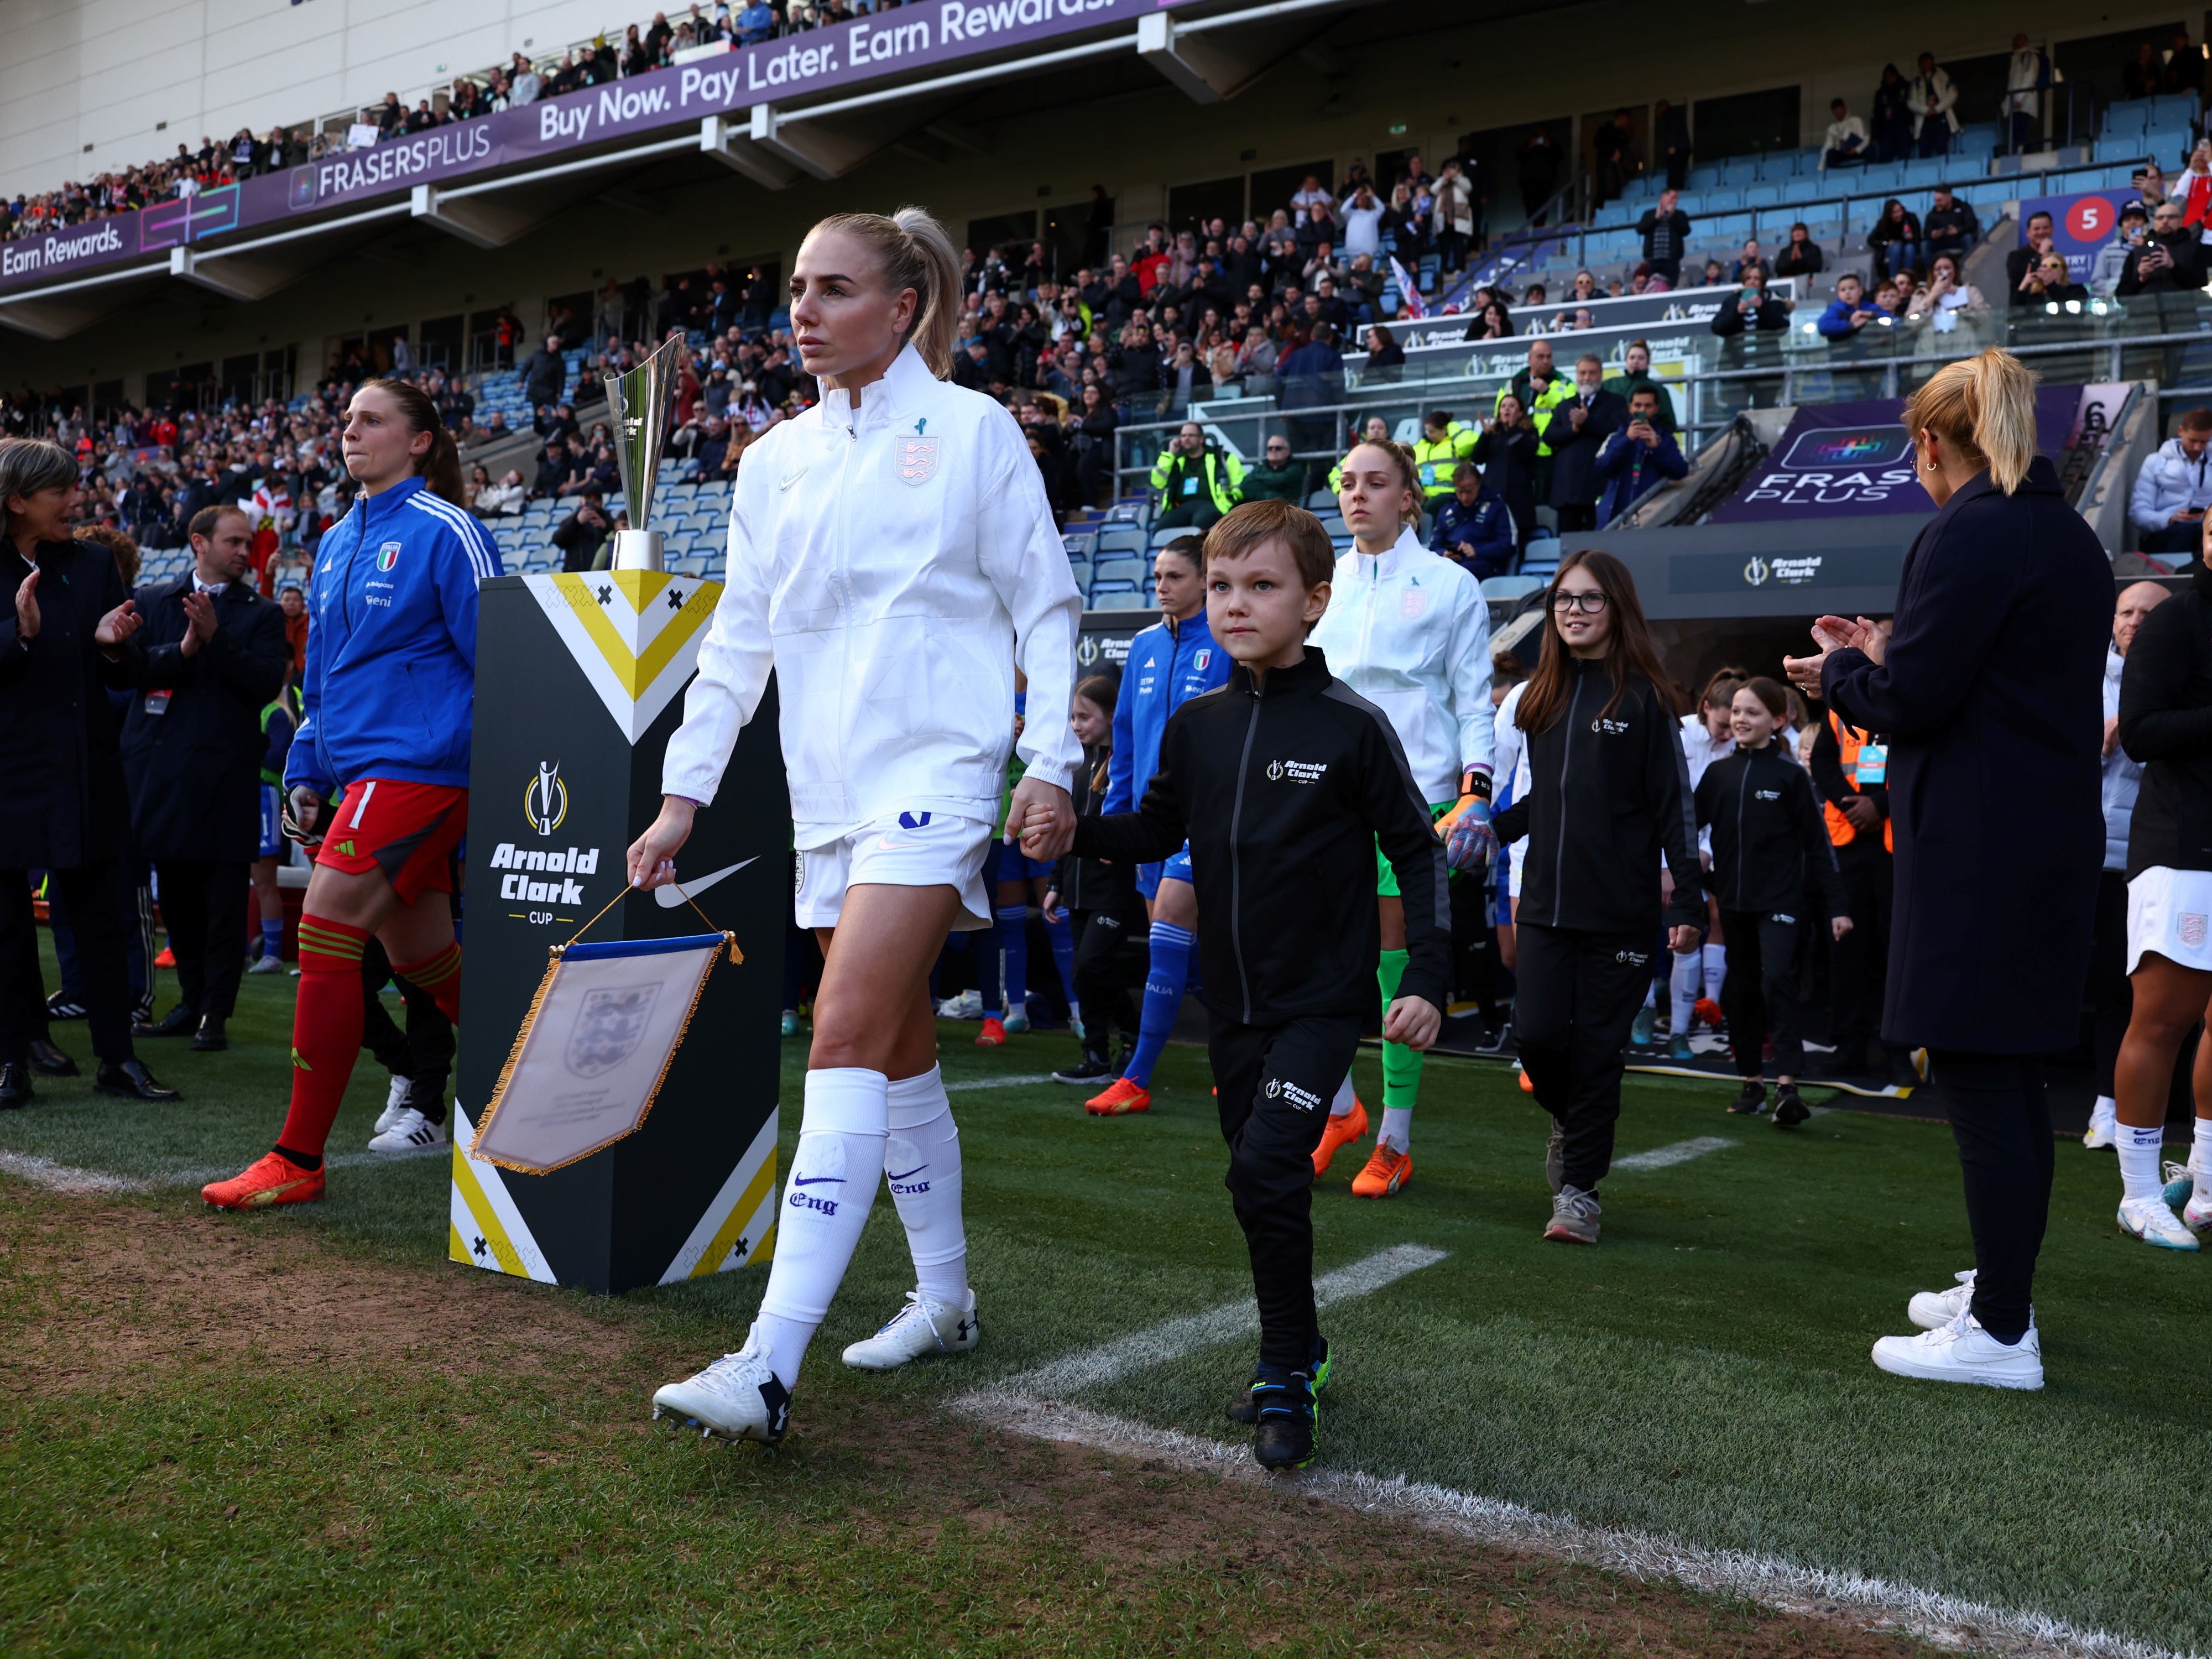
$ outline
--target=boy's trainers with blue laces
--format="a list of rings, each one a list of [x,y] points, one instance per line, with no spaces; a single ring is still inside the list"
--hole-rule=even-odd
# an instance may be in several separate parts
[[[1259,1406],[1255,1394],[1258,1374],[1255,1370],[1255,1382],[1241,1391],[1227,1408],[1227,1415],[1231,1421],[1246,1425],[1255,1425],[1259,1420]],[[1318,1346],[1308,1370],[1311,1391],[1317,1396],[1328,1382],[1333,1367],[1333,1354],[1325,1339]]]
[[[1307,1372],[1264,1364],[1258,1367],[1251,1390],[1258,1415],[1254,1441],[1255,1457],[1263,1468],[1277,1470],[1301,1468],[1313,1461],[1318,1445],[1318,1410],[1312,1379]]]

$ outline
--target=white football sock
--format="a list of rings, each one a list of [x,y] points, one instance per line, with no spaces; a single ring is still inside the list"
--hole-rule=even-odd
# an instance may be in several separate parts
[[[2193,1139],[2190,1164],[2191,1173],[2202,1178],[2212,1178],[2212,1118],[2200,1115],[2194,1119]]]
[[[1694,1018],[1694,1005],[1699,994],[1700,957],[1696,951],[1686,953],[1673,955],[1671,961],[1670,980],[1673,1009],[1672,1031],[1674,1036],[1686,1036],[1690,1032]]]
[[[1725,945],[1706,943],[1701,948],[1704,996],[1718,1002],[1726,974]]]
[[[969,1308],[965,1237],[962,1211],[962,1164],[958,1134],[939,1066],[925,1073],[889,1083],[887,1095],[890,1134],[885,1154],[885,1174],[909,1244],[919,1289],[939,1302],[955,1308]]]
[[[2163,1125],[2142,1128],[2121,1123],[2117,1129],[2117,1152],[2124,1184],[2124,1200],[2160,1197],[2162,1192],[2160,1165],[2164,1134]]]
[[[1356,1103],[1356,1092],[1351,1075],[1348,1072],[1338,1087],[1330,1106],[1330,1116],[1341,1117],[1349,1115]]]
[[[1387,1143],[1401,1154],[1409,1153],[1412,1108],[1390,1108],[1386,1106],[1383,1110],[1382,1128],[1378,1137],[1378,1144]]]
[[[770,1367],[787,1389],[793,1386],[806,1346],[823,1319],[860,1240],[883,1170],[888,1120],[887,1079],[883,1073],[862,1068],[831,1068],[807,1072],[801,1129],[780,1210],[775,1255],[755,1331],[766,1341]]]

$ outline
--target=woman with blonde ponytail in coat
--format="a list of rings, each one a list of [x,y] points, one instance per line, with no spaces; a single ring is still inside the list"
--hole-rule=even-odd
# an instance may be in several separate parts
[[[1928,1050],[1929,1082],[1950,1117],[1960,1158],[1976,1263],[1953,1290],[1913,1296],[1907,1312],[1923,1334],[1879,1340],[1874,1363],[1899,1376],[2009,1388],[2039,1389],[2043,1376],[2031,1285],[2049,1207],[2054,1149],[2042,1060],[2073,1041],[2088,965],[2103,837],[2100,798],[2104,660],[2113,600],[2112,570],[2096,535],[2069,504],[2052,464],[2036,452],[2035,378],[2016,358],[1994,348],[1941,368],[1910,401],[1904,417],[1916,449],[1916,476],[1938,510],[1906,553],[1888,640],[1868,620],[1823,617],[1814,628],[1820,654],[1790,662],[1790,677],[1845,720],[1887,743],[1888,805],[1895,848],[1893,914],[1882,1039],[1895,1048]]]
[[[983,874],[1012,745],[1026,764],[1007,823],[1048,825],[1024,850],[1047,860],[1066,851],[1075,823],[1066,790],[1082,752],[1064,720],[1031,720],[1015,740],[1015,671],[1025,674],[1032,708],[1070,707],[1080,601],[1027,441],[1006,410],[947,380],[960,301],[957,258],[943,227],[920,209],[893,215],[838,214],[821,222],[801,244],[791,282],[791,326],[804,366],[824,388],[819,404],[769,428],[749,448],[732,507],[726,587],[664,764],[664,809],[629,853],[629,878],[641,889],[669,882],[696,812],[712,807],[725,766],[773,671],[799,854],[798,922],[817,930],[825,953],[798,1145],[779,1218],[777,1249],[758,1317],[739,1350],[655,1394],[654,1411],[730,1439],[780,1440],[802,1357],[849,1262],[879,1183],[887,1176],[915,1262],[916,1288],[876,1336],[845,1350],[848,1365],[877,1370],[976,1345],[976,1300],[967,1281],[958,1141],[939,1071],[927,974],[948,931],[984,929],[994,914]]]

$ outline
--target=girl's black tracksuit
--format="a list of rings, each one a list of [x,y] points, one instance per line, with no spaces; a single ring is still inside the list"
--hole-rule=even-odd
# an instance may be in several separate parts
[[[1662,857],[1674,880],[1668,924],[1702,926],[1704,885],[1680,730],[1675,714],[1649,682],[1629,672],[1616,690],[1609,659],[1569,659],[1566,705],[1546,730],[1528,734],[1530,790],[1497,816],[1493,825],[1502,843],[1528,838],[1521,856],[1524,883],[1516,919],[1519,956],[1515,1024],[1521,1057],[1537,1097],[1560,1126],[1563,1182],[1591,1194],[1610,1168],[1626,1037],[1650,981],[1654,939],[1661,926],[1660,866]]]
[[[1808,774],[1772,740],[1759,750],[1738,749],[1711,764],[1693,793],[1696,822],[1711,827],[1712,885],[1726,940],[1728,969],[1722,998],[1739,1074],[1748,1079],[1762,1076],[1764,1044],[1772,1041],[1776,1076],[1802,1075],[1804,1055],[1796,1020],[1801,913],[1808,884],[1817,890],[1825,908],[1820,921],[1845,914],[1841,874]]]
[[[1072,979],[1077,1000],[1084,1013],[1084,1049],[1086,1058],[1108,1060],[1112,1028],[1117,1024],[1131,1043],[1139,1033],[1129,992],[1143,984],[1148,967],[1148,914],[1134,882],[1134,866],[1079,857],[1071,852],[1057,862],[1053,882],[1063,906],[1071,912],[1075,945]],[[1071,782],[1072,801],[1079,817],[1094,817],[1103,813],[1109,751],[1103,747],[1086,752],[1085,763]]]
[[[1310,647],[1300,664],[1269,671],[1257,685],[1242,665],[1222,689],[1188,699],[1167,720],[1157,771],[1134,813],[1079,817],[1073,852],[1127,866],[1167,858],[1188,840],[1199,915],[1197,937],[1220,1123],[1231,1155],[1225,1181],[1247,1239],[1261,1319],[1262,1364],[1304,1370],[1320,1347],[1312,1288],[1311,1158],[1373,1002],[1381,937],[1374,894],[1376,847],[1389,860],[1403,895],[1408,964],[1399,993],[1443,1007],[1449,969],[1450,915],[1444,853],[1395,731],[1380,710],[1331,677],[1322,653]]]

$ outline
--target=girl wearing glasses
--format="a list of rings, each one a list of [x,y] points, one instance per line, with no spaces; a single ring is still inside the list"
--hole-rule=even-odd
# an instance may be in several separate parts
[[[1599,1237],[1598,1186],[1609,1169],[1624,1064],[1621,1051],[1651,976],[1652,941],[1661,924],[1660,866],[1662,857],[1674,884],[1665,913],[1670,949],[1691,950],[1705,915],[1704,885],[1678,713],[1627,569],[1615,556],[1594,549],[1569,555],[1553,582],[1539,664],[1512,716],[1522,735],[1529,787],[1494,819],[1501,843],[1528,837],[1519,860],[1524,879],[1516,915],[1518,990],[1515,1021],[1522,1061],[1538,1099],[1554,1119],[1546,1170],[1556,1198],[1547,1238],[1594,1244]]]

